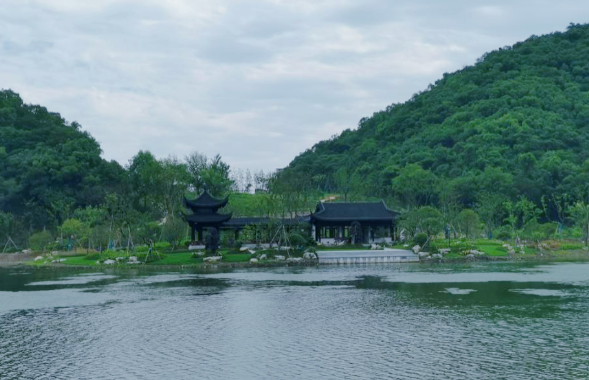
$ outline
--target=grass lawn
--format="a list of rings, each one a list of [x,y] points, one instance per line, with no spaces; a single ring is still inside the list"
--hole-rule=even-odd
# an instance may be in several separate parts
[[[478,250],[486,253],[487,255],[492,256],[508,256],[508,252],[504,247],[497,245],[478,245],[477,248]]]

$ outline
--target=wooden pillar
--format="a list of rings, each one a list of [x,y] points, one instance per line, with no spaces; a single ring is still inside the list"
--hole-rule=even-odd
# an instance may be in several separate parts
[[[196,230],[198,230],[198,243],[201,244],[203,243],[203,234],[202,227],[200,227]]]
[[[238,241],[239,239],[239,235],[240,231],[241,230],[237,229],[235,231],[235,240]]]
[[[194,225],[191,225],[191,243],[196,241],[196,233]]]
[[[343,239],[344,237],[344,226],[340,226],[339,229],[339,237]]]

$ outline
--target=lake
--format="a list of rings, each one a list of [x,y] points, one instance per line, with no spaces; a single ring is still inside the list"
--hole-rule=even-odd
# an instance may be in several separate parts
[[[589,377],[589,264],[585,263],[477,263],[460,265],[392,264],[219,270],[214,272],[111,269],[98,272],[69,269],[0,269],[0,379],[404,379],[585,379]]]

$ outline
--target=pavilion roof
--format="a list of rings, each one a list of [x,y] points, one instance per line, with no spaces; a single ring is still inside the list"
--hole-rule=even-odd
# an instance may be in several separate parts
[[[365,202],[343,203],[320,203],[317,205],[316,212],[311,215],[311,218],[320,221],[335,221],[340,222],[349,221],[351,222],[356,221],[360,222],[365,221],[392,221],[398,213],[387,208],[383,200],[378,202]]]
[[[193,200],[189,200],[184,196],[184,202],[186,206],[193,210],[198,209],[217,209],[223,207],[227,204],[229,200],[229,196],[223,199],[214,197],[205,189],[197,198]]]
[[[201,224],[220,224],[226,222],[231,219],[232,213],[227,214],[199,214],[185,215],[184,217],[186,221],[190,223]]]

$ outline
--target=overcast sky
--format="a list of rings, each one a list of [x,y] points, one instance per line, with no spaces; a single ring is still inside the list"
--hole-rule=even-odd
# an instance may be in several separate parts
[[[159,157],[174,155],[182,158],[194,149],[211,156],[219,152],[233,168],[272,170],[287,165],[298,153],[347,128],[356,128],[359,119],[394,103],[403,102],[442,76],[471,64],[485,52],[537,35],[565,29],[570,22],[581,23],[589,21],[589,2],[564,0],[493,1],[459,0],[210,0],[0,0],[0,88],[9,88],[20,94],[26,103],[40,104],[72,121],[77,121],[100,142],[106,159],[115,159],[124,165],[138,150],[149,150]]]

